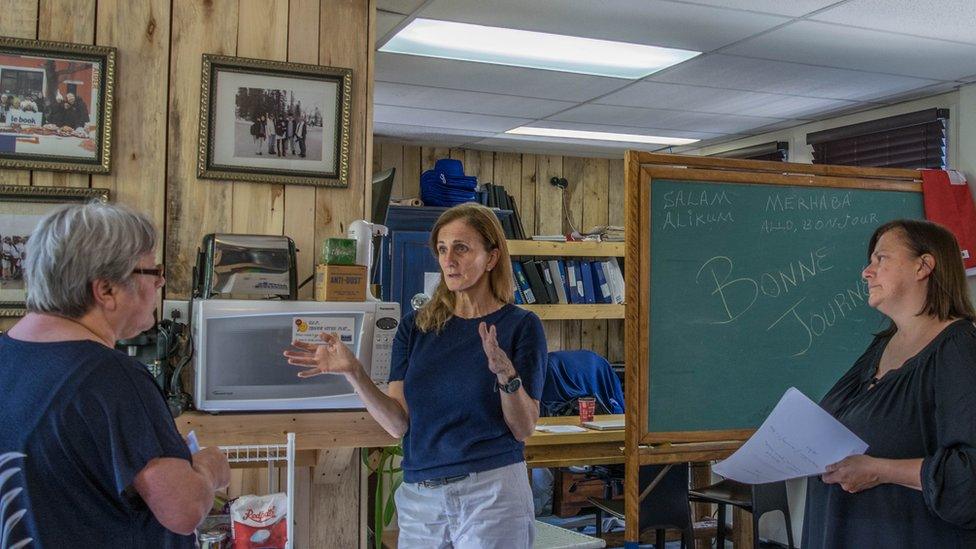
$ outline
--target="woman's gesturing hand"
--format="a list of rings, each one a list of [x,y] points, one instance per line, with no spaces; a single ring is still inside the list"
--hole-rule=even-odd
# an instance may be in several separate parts
[[[305,378],[327,373],[336,373],[340,374],[351,373],[360,367],[359,362],[346,345],[341,342],[337,335],[322,332],[319,337],[324,343],[316,344],[297,341],[292,341],[292,347],[299,350],[285,350],[283,354],[288,360],[289,364],[308,369],[298,373],[298,377]]]
[[[479,333],[481,337],[484,351],[488,360],[489,369],[495,374],[500,377],[504,376],[506,382],[517,373],[514,367],[504,351],[499,347],[497,339],[497,332],[495,326],[489,326],[484,322],[479,323]]]

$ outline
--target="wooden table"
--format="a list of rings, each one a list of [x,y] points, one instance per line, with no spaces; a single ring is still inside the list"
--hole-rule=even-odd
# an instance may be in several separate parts
[[[525,441],[525,457],[528,467],[564,467],[576,465],[598,465],[624,463],[624,429],[602,431],[588,429],[584,432],[560,433],[550,433],[537,431]],[[578,416],[540,418],[538,425],[579,425]],[[594,420],[624,419],[624,415],[597,415]]]

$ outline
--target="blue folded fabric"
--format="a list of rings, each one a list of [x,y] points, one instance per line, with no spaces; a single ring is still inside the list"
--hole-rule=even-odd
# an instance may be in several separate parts
[[[426,205],[448,207],[462,203],[476,201],[476,190],[478,183],[476,177],[463,175],[463,166],[460,161],[451,159],[440,159],[435,163],[435,167],[422,173],[420,180],[421,197]]]

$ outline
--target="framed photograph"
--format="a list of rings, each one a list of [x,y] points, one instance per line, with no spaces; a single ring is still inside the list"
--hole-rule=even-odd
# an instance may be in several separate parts
[[[22,316],[25,312],[25,289],[23,277],[23,265],[28,237],[42,217],[61,204],[70,203],[84,203],[93,200],[108,202],[110,190],[98,188],[40,187],[13,185],[0,185],[0,317]]]
[[[338,187],[348,187],[352,73],[350,69],[203,54],[198,170],[198,177],[258,182],[286,183]]]
[[[104,174],[110,172],[113,99],[116,56],[116,48],[0,37],[0,168],[35,169]]]

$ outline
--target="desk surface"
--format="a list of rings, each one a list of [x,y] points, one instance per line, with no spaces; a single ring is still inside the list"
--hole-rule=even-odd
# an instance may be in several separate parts
[[[562,467],[574,465],[599,465],[625,462],[624,451],[625,429],[604,431],[588,429],[584,432],[560,433],[536,432],[525,441],[525,453],[527,464],[531,467]],[[579,425],[579,418],[574,416],[540,418],[539,425]],[[595,420],[623,419],[624,415],[597,415]]]

